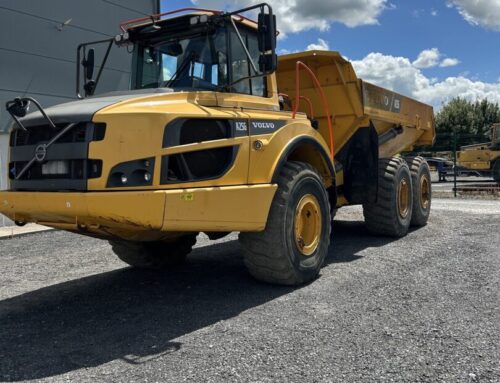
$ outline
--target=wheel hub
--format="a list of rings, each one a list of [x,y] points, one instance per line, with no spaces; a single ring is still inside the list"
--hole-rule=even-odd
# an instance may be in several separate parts
[[[408,181],[404,178],[400,180],[398,188],[398,208],[399,214],[404,220],[408,216],[410,209],[410,189]]]
[[[299,251],[305,256],[311,256],[318,247],[320,239],[322,226],[319,202],[315,196],[311,194],[306,194],[301,199],[296,207],[294,225],[294,236],[296,245]]]
[[[430,200],[430,184],[428,179],[424,176],[422,176],[420,180],[420,199],[422,208],[426,210],[428,209]]]

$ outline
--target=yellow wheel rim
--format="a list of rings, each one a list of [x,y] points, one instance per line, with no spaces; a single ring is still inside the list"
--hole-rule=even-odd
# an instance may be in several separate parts
[[[311,256],[315,251],[319,245],[322,227],[322,222],[319,203],[316,197],[311,194],[306,194],[301,199],[298,204],[295,212],[294,231],[295,242],[299,251],[305,256]]]
[[[423,175],[420,180],[420,197],[421,207],[425,210],[427,210],[429,206],[430,200],[430,185],[429,181],[425,175]]]
[[[409,184],[405,178],[402,178],[399,184],[398,191],[398,208],[399,214],[403,219],[407,217],[409,213],[410,209],[410,188]]]

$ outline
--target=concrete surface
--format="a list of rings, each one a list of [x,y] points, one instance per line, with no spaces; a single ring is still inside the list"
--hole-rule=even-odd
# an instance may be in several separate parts
[[[159,273],[131,270],[118,261],[106,242],[58,231],[46,232],[0,241],[0,381],[83,382],[449,382],[500,382],[500,201],[434,200],[430,223],[399,240],[367,235],[362,222],[361,209],[354,207],[340,210],[334,226],[333,244],[319,280],[300,288],[275,287],[255,282],[246,272],[234,234],[215,243],[202,236],[187,265],[174,272]]]
[[[53,229],[45,226],[34,224],[27,224],[21,227],[15,226],[0,227],[0,239],[12,238],[18,236],[41,232],[44,231],[53,230]]]

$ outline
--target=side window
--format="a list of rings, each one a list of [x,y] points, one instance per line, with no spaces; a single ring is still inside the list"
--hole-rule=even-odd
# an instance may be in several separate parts
[[[248,42],[247,47],[251,57],[253,61],[257,68],[259,68],[260,52],[258,48],[258,40],[256,34],[249,34],[247,41]],[[266,97],[265,77],[258,77],[250,80],[251,82],[251,86],[252,94],[257,96]]]
[[[193,62],[191,70],[192,76],[202,79],[206,78],[205,77],[204,75],[204,71],[205,65],[204,64],[197,62]]]
[[[240,41],[235,31],[233,29],[231,32],[231,51],[232,55],[231,70],[232,70],[233,82],[245,77],[249,76],[249,65],[247,58]],[[250,80],[243,80],[233,85],[233,92],[240,93],[251,94]],[[239,31],[244,41],[246,40],[246,34],[241,31]]]
[[[162,54],[162,76],[163,82],[168,81],[172,76],[175,73],[177,65],[177,58],[166,54]]]
[[[246,54],[236,33],[233,29],[231,32],[231,43],[232,61],[231,65],[233,81],[255,74]],[[248,94],[259,96],[266,96],[265,77],[258,77],[252,79],[242,80],[233,86],[233,92]],[[252,33],[248,33],[240,27],[239,31],[244,42],[256,67],[258,68],[260,55],[258,48],[257,36]]]

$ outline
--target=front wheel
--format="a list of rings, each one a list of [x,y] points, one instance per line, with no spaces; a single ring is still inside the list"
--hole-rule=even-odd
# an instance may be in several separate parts
[[[113,252],[117,255],[119,259],[133,267],[148,269],[167,269],[174,268],[183,264],[187,256],[191,251],[196,242],[197,233],[191,233],[168,242],[163,241],[145,242],[137,242],[121,240],[113,240],[109,241],[112,246]]]
[[[287,162],[283,168],[278,180],[278,188],[269,213],[265,230],[257,233],[240,233],[239,239],[242,246],[245,263],[251,275],[257,279],[269,283],[285,285],[299,285],[309,282],[317,277],[327,255],[330,242],[331,224],[330,204],[327,192],[319,175],[310,165],[300,162]]]

